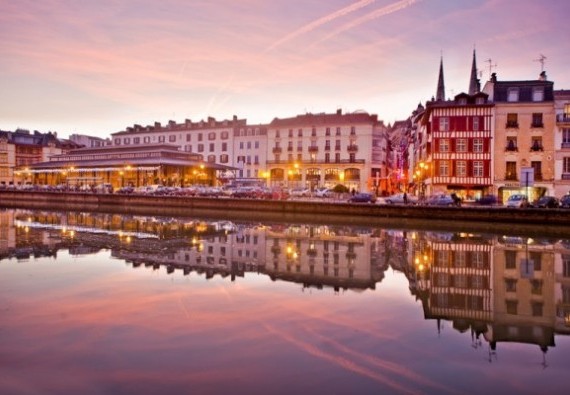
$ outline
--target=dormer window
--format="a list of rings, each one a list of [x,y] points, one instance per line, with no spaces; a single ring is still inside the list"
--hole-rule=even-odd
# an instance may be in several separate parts
[[[467,103],[467,99],[465,98],[459,98],[458,103],[460,105],[466,105]]]
[[[477,97],[475,100],[475,104],[480,105],[485,103],[485,99],[482,97]]]
[[[518,102],[519,100],[519,89],[517,88],[508,88],[508,92],[507,101],[510,102]]]
[[[544,89],[541,87],[536,87],[534,88],[533,89],[533,95],[532,97],[534,102],[540,102],[544,101]]]

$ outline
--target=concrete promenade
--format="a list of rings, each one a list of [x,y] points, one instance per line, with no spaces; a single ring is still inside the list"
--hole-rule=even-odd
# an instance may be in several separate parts
[[[570,236],[570,209],[516,209],[500,207],[446,207],[358,204],[334,201],[264,200],[221,198],[181,197],[141,195],[15,191],[0,191],[0,207],[52,210],[91,211],[146,215],[209,217],[253,221],[257,220],[298,221],[318,223],[340,223],[387,226],[424,227],[432,229],[445,229],[465,231],[503,231],[510,230],[514,232],[550,233]]]

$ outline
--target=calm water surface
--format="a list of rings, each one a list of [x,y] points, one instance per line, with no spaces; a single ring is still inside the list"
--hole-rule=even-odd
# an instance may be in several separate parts
[[[291,394],[318,393],[347,394],[410,393],[444,394],[487,393],[519,394],[566,393],[570,363],[570,242],[558,239],[531,239],[514,235],[487,235],[303,224],[253,223],[79,213],[65,213],[10,210],[0,212],[0,394],[125,394],[184,393]]]

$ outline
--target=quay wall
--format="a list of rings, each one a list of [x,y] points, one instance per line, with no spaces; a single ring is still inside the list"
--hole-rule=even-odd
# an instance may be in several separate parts
[[[410,221],[427,223],[431,226],[436,226],[441,223],[458,228],[483,228],[487,225],[502,224],[506,228],[532,227],[538,229],[548,227],[558,227],[570,233],[570,209],[513,209],[501,207],[476,207],[472,206],[456,207],[413,206],[391,205],[357,204],[335,201],[258,200],[247,199],[188,197],[172,197],[168,196],[73,193],[23,191],[10,191],[2,190],[0,194],[0,207],[84,211],[101,211],[131,214],[149,215],[192,216],[203,215],[251,220],[273,218],[283,220],[296,219],[314,222],[342,222],[367,224],[371,225],[381,223],[404,224]],[[466,226],[464,221],[472,225]]]

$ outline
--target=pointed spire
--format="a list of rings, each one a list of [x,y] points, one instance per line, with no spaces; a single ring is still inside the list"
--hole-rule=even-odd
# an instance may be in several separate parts
[[[435,100],[438,101],[445,101],[445,89],[444,85],[443,64],[443,57],[441,57],[440,61],[440,65],[438,81],[436,96]]]
[[[477,78],[476,54],[476,52],[475,47],[473,50],[473,56],[471,72],[470,76],[469,89],[468,93],[469,95],[473,95],[479,92],[480,88],[479,87],[479,82]]]

